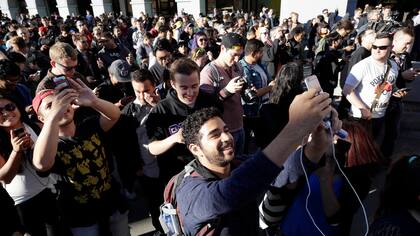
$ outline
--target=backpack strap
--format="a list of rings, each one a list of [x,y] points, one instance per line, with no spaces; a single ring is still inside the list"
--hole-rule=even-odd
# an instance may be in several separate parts
[[[220,83],[222,79],[223,81],[223,77],[221,77],[219,72],[217,68],[216,67],[213,62],[211,62],[208,64],[211,70],[211,74],[214,79],[212,79],[213,85],[216,89],[217,94],[221,89],[220,88]]]
[[[387,68],[383,78],[383,80],[379,86],[376,91],[376,94],[371,106],[370,111],[372,112],[373,110],[377,105],[379,101],[379,99],[381,95],[385,88],[387,79],[390,71],[392,67],[392,65],[389,59],[387,61]]]

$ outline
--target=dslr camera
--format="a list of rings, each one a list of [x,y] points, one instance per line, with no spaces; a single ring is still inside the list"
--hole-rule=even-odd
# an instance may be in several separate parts
[[[256,104],[258,101],[258,97],[255,90],[252,89],[253,85],[252,84],[248,84],[247,79],[244,77],[238,79],[238,82],[243,82],[242,92],[241,93],[241,97],[244,102],[248,104]]]

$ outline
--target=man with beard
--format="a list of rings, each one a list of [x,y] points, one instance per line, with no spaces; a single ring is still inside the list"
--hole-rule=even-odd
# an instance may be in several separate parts
[[[175,174],[182,170],[185,164],[192,160],[193,156],[184,145],[181,133],[181,125],[184,120],[195,111],[202,108],[214,106],[218,106],[217,98],[200,90],[200,85],[199,69],[196,63],[190,59],[182,58],[177,60],[171,65],[170,74],[170,82],[172,87],[169,91],[165,99],[162,100],[152,109],[146,122],[147,135],[151,141],[148,148],[151,154],[157,156],[160,170],[160,177],[164,182],[169,180]]]
[[[120,111],[114,104],[97,98],[92,91],[80,80],[67,79],[68,87],[60,91],[57,87],[49,87],[38,92],[33,102],[33,107],[40,121],[44,124],[36,142],[32,161],[35,168],[41,172],[55,172],[63,177],[59,183],[60,193],[58,199],[63,220],[71,229],[73,235],[129,235],[127,210],[122,204],[118,186],[111,177],[111,171],[109,161],[109,157],[105,151],[104,136],[116,123],[120,117]],[[73,119],[74,115],[74,105],[93,108],[102,115],[86,119],[76,125]]]
[[[184,123],[182,133],[185,143],[196,159],[188,165],[198,174],[188,173],[176,189],[176,199],[180,217],[183,221],[183,232],[187,235],[196,235],[205,225],[217,235],[258,235],[258,212],[256,199],[267,190],[270,184],[282,170],[288,157],[292,160],[299,157],[301,150],[296,151],[296,147],[301,143],[305,136],[316,129],[312,134],[312,140],[302,151],[308,159],[317,162],[332,142],[325,129],[317,129],[323,117],[331,112],[330,104],[331,100],[326,93],[316,96],[317,91],[311,90],[296,97],[289,110],[290,116],[289,122],[277,137],[263,151],[259,151],[246,161],[238,166],[231,161],[235,158],[234,140],[220,114],[217,110],[207,108],[199,111],[188,117]],[[333,112],[334,131],[339,128],[340,123],[337,119],[337,114]],[[283,171],[291,171],[288,167]]]

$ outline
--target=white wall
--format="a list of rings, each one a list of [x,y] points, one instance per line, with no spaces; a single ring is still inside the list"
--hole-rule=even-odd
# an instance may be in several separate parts
[[[327,9],[331,12],[334,12],[337,8],[339,11],[339,15],[343,16],[346,14],[348,3],[349,2],[353,3],[355,1],[349,0],[281,0],[280,17],[281,22],[285,18],[289,17],[291,12],[297,12],[299,15],[299,20],[301,23],[305,23],[309,20],[316,17],[316,16],[321,14],[323,9]],[[354,13],[350,11],[351,15]]]

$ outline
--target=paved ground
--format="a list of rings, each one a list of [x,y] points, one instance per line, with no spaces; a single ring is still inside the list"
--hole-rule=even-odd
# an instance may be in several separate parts
[[[418,80],[411,83],[408,87],[413,87],[409,94],[405,99],[405,107],[400,129],[401,133],[396,142],[396,148],[394,158],[402,155],[415,154],[413,153],[420,154],[420,91],[420,77]],[[144,199],[141,194],[143,190],[140,187],[136,190],[139,196],[135,200],[130,202],[131,208],[132,210],[129,216],[131,231],[131,236],[136,236],[140,235],[145,236],[149,236],[154,229],[150,219],[146,213],[146,207]],[[378,187],[364,200],[364,204],[368,213],[370,222],[372,221],[374,213],[377,208],[379,203],[380,189],[385,178],[385,172],[383,172],[375,181],[374,185]],[[365,227],[364,218],[360,210],[355,216],[351,234],[353,236],[361,236],[365,231]]]

